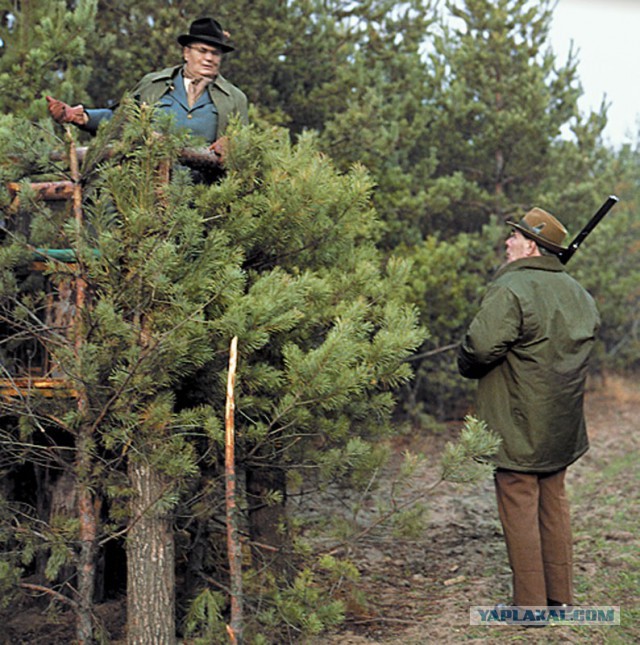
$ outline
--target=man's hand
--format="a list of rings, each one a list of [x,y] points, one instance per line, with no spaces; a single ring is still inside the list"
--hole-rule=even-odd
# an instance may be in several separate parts
[[[72,107],[65,103],[50,96],[46,96],[48,110],[53,120],[60,124],[71,123],[78,125],[86,125],[89,116],[85,113],[83,105],[79,105]]]
[[[209,150],[214,152],[218,157],[220,165],[224,164],[228,150],[228,137],[224,136],[215,141],[210,145]]]

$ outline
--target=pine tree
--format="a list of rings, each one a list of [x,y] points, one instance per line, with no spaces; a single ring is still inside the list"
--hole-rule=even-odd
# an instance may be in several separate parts
[[[193,187],[185,170],[176,169],[169,185],[157,169],[175,156],[184,139],[155,137],[148,109],[123,110],[91,147],[84,164],[86,225],[65,224],[63,239],[76,258],[81,278],[88,286],[89,301],[72,342],[52,343],[41,330],[51,358],[85,403],[71,411],[67,400],[51,400],[46,423],[88,443],[73,448],[89,460],[65,465],[72,474],[80,472],[110,515],[111,523],[97,527],[96,544],[127,533],[129,632],[139,639],[173,635],[174,551],[172,525],[177,517],[192,518],[193,508],[182,496],[194,492],[201,506],[206,498],[212,523],[220,509],[215,490],[222,474],[217,466],[224,395],[225,361],[229,337],[237,334],[240,346],[240,466],[246,477],[248,528],[258,555],[266,544],[281,551],[281,562],[291,557],[276,527],[286,522],[287,484],[296,472],[310,472],[320,479],[356,473],[380,457],[369,443],[388,430],[394,390],[411,376],[404,360],[422,339],[414,310],[403,305],[399,288],[407,278],[407,266],[397,260],[385,266],[374,245],[378,228],[369,200],[370,182],[362,167],[342,177],[319,151],[314,137],[305,137],[294,147],[285,132],[265,128],[236,132],[228,175],[220,184]],[[110,143],[110,158],[95,169],[92,161]],[[23,238],[14,238],[11,248],[24,246]],[[155,544],[153,560],[147,552]]]
[[[445,190],[458,192],[458,199],[433,210],[433,224],[456,220],[462,230],[477,230],[494,213],[504,217],[529,204],[539,185],[554,171],[549,166],[553,145],[565,123],[576,116],[576,103],[580,93],[576,71],[576,61],[570,58],[565,67],[555,70],[555,56],[546,46],[551,16],[550,3],[532,3],[527,0],[503,0],[491,3],[484,0],[469,0],[462,3],[446,3],[453,18],[443,37],[434,43],[442,70],[439,95],[436,99],[440,116],[436,125],[442,136],[436,176]]]
[[[435,118],[431,125],[439,140],[434,152],[432,175],[423,179],[423,207],[411,210],[412,220],[405,223],[405,239],[408,244],[416,244],[416,229],[425,240],[408,252],[414,261],[414,283],[413,296],[432,335],[414,363],[417,375],[406,404],[414,412],[423,409],[439,417],[447,414],[462,401],[455,401],[460,386],[456,381],[452,352],[437,353],[437,349],[460,340],[460,335],[471,315],[479,294],[468,293],[468,284],[481,284],[490,277],[491,260],[485,253],[494,253],[497,264],[504,250],[486,225],[520,217],[530,208],[537,205],[557,215],[570,230],[570,236],[576,233],[607,195],[615,191],[616,179],[611,172],[611,157],[601,144],[601,133],[607,118],[604,113],[581,116],[576,107],[581,91],[573,53],[562,67],[546,43],[552,14],[551,3],[535,3],[524,0],[470,1],[446,4],[450,13],[441,37],[434,39],[432,56],[436,85],[432,98]],[[576,139],[568,141],[559,138],[560,128],[571,125]],[[459,278],[451,282],[451,267],[457,267]],[[467,231],[478,239],[469,242]],[[441,293],[455,294],[445,299]]]
[[[0,33],[3,45],[0,61],[0,85],[3,89],[2,96],[2,113],[16,113],[21,112],[28,118],[34,119],[43,114],[44,94],[52,92],[64,100],[77,102],[85,97],[84,90],[92,67],[86,56],[87,46],[94,32],[97,0],[78,0],[70,11],[65,2],[54,0],[35,1],[28,0],[14,5],[10,11],[5,11]]]
[[[243,260],[246,296],[228,303],[228,309],[210,312],[216,319],[214,327],[223,333],[217,342],[220,359],[198,375],[197,392],[193,386],[188,395],[196,400],[222,401],[224,350],[231,334],[239,337],[238,409],[239,463],[245,473],[249,508],[247,522],[256,558],[279,551],[280,570],[290,565],[286,508],[287,483],[305,473],[307,478],[348,477],[381,457],[367,444],[388,431],[393,402],[392,391],[411,375],[404,359],[420,339],[414,312],[403,304],[401,284],[406,280],[408,267],[396,260],[381,272],[382,260],[374,246],[378,227],[367,198],[372,185],[362,167],[341,177],[329,159],[319,154],[317,138],[307,134],[293,147],[285,133],[268,129],[257,133],[237,133],[234,139],[234,171],[226,181],[202,191],[202,206],[209,212],[229,211],[217,224],[238,244]]]

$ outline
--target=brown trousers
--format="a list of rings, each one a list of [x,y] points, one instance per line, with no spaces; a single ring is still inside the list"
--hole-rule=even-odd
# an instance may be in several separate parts
[[[549,601],[571,605],[573,601],[572,548],[572,539],[569,510],[564,484],[566,469],[551,473],[523,473],[499,469],[495,474],[495,482],[498,510],[504,533],[510,565],[513,573],[513,604],[519,606],[546,606]]]

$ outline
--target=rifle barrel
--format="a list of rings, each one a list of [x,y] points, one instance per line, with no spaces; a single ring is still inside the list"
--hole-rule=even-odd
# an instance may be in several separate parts
[[[565,250],[559,254],[559,258],[562,263],[566,264],[586,238],[593,230],[609,211],[619,200],[615,195],[610,195],[579,233],[576,236]]]

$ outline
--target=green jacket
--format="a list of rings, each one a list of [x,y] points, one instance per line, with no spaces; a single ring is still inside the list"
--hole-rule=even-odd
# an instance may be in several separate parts
[[[246,95],[238,88],[219,74],[214,82],[207,86],[209,94],[215,106],[217,122],[216,134],[212,137],[212,141],[225,134],[231,115],[238,115],[242,123],[248,123],[248,101]],[[179,65],[146,74],[127,95],[139,102],[154,106],[164,96],[173,91],[176,79],[183,65]],[[100,123],[112,117],[115,108],[101,108],[85,110],[89,118],[88,123],[82,128],[95,134]]]
[[[479,379],[477,398],[477,416],[502,437],[502,445],[494,460],[497,467],[524,472],[553,472],[569,465],[587,451],[588,445],[583,408],[583,398],[588,362],[600,321],[594,300],[566,271],[557,257],[543,256],[517,260],[504,266],[489,287],[478,312],[468,329],[458,354],[459,372],[466,377]]]
[[[243,123],[248,123],[248,103],[246,95],[238,88],[219,74],[215,81],[208,85],[209,94],[218,111],[218,138],[226,131],[231,115],[238,114]],[[175,78],[182,67],[182,64],[159,71],[149,73],[142,78],[129,94],[139,101],[153,105],[165,94],[171,90]]]

